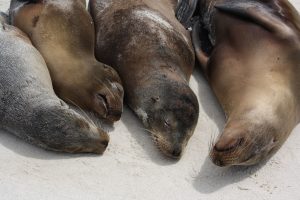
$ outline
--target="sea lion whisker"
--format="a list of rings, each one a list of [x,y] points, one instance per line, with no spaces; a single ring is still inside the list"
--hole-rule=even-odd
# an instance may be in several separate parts
[[[116,99],[116,95],[106,86],[106,87],[110,92],[113,98]],[[113,82],[108,79],[105,80],[112,86],[113,83],[111,83]]]
[[[69,101],[83,113],[88,121],[93,125],[96,127],[97,127],[95,123],[94,122],[82,108],[73,101],[72,100],[67,98],[68,102]]]
[[[152,133],[149,135],[148,133],[147,136],[152,137],[156,137],[157,138],[158,137],[157,134],[156,135],[153,131],[149,131],[151,130],[144,128],[140,128],[139,126],[139,130],[140,129],[147,132]]]

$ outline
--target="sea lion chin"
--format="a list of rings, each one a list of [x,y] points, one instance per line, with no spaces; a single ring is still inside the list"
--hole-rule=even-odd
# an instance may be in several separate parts
[[[90,16],[85,7],[85,1],[79,0],[55,0],[33,1],[29,0],[25,1],[17,0],[12,0],[10,7],[10,20],[13,25],[19,28],[29,36],[34,46],[40,51],[46,62],[53,82],[53,86],[55,91],[58,96],[67,102],[84,109],[95,112],[98,116],[113,122],[120,119],[123,107],[123,95],[124,93],[120,78],[114,69],[109,66],[99,62],[95,59],[94,52],[94,25]]]
[[[220,166],[243,165],[253,165],[269,158],[281,147],[299,121],[300,89],[299,75],[300,53],[300,18],[297,12],[288,1],[240,1],[234,0],[226,1],[222,0],[214,1],[208,0],[200,2],[200,21],[194,24],[192,36],[197,57],[210,84],[225,112],[227,120],[224,130],[213,146],[210,155],[213,162]]]
[[[112,0],[91,0],[89,7],[90,12],[95,23],[96,31],[96,57],[102,62],[114,67],[119,74],[122,80],[125,92],[125,101],[141,120],[146,128],[151,134],[154,141],[162,152],[167,156],[179,159],[182,155],[185,147],[193,133],[198,119],[199,107],[197,99],[195,95],[188,85],[188,82],[194,67],[194,54],[190,38],[188,33],[180,23],[176,20],[174,11],[176,6],[174,1],[166,0],[154,2],[149,0],[130,0],[126,1]]]

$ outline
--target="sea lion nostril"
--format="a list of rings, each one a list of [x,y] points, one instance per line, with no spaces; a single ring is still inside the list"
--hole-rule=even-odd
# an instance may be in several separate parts
[[[106,140],[102,141],[101,144],[105,146],[105,149],[108,145],[110,143]]]
[[[175,157],[180,157],[182,152],[181,148],[177,147],[173,150],[172,155]]]
[[[122,115],[122,110],[109,110],[109,115],[116,116],[118,117]]]
[[[244,140],[243,138],[237,138],[239,139],[231,138],[225,138],[220,140],[219,140],[214,147],[214,150],[218,152],[224,152],[232,150],[242,145]]]
[[[225,166],[224,165],[223,161],[222,161],[218,159],[217,159],[213,161],[217,166],[221,167]]]

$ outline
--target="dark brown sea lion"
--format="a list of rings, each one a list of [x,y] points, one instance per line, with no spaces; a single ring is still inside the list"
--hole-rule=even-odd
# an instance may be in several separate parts
[[[107,146],[109,139],[107,134],[88,121],[82,116],[68,107],[68,105],[58,98],[54,93],[48,69],[44,60],[38,51],[32,45],[26,34],[14,27],[7,24],[4,17],[0,17],[0,112],[0,129],[10,132],[28,142],[49,150],[60,151],[74,153],[90,152],[95,153],[103,153]]]
[[[197,122],[199,109],[197,98],[189,86],[188,82],[194,67],[194,53],[189,34],[180,23],[176,20],[174,11],[177,3],[177,0],[163,0],[159,1],[145,0],[90,0],[90,11],[95,22],[96,32],[96,57],[102,62],[113,66],[117,71],[122,79],[125,92],[125,99],[130,108],[136,113],[153,137],[160,150],[166,155],[175,158],[180,158],[183,150],[192,135]]]
[[[284,0],[199,0],[200,23],[195,23],[193,30],[193,41],[197,56],[209,81],[227,116],[227,122],[225,128],[215,144],[210,154],[214,163],[220,166],[237,165],[251,165],[269,157],[280,148],[299,121],[300,89],[300,18],[297,12],[289,2]]]
[[[42,0],[30,1],[12,0],[10,7],[10,17],[11,23],[27,33],[33,44],[41,53],[45,59],[50,72],[56,94],[61,98],[82,108],[94,111],[102,117],[106,118],[111,121],[119,120],[122,112],[123,98],[123,90],[120,79],[114,69],[97,61],[94,55],[94,42],[95,40],[94,25],[90,16],[86,9],[84,0]]]

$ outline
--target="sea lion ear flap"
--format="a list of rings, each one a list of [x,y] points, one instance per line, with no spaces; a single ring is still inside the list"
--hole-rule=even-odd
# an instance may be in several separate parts
[[[259,2],[251,1],[231,0],[233,1],[218,4],[214,5],[217,10],[222,12],[236,17],[242,19],[249,21],[258,25],[259,25],[267,30],[276,34],[282,37],[290,36],[293,32],[291,28],[285,24],[279,16],[275,15],[274,10]]]

